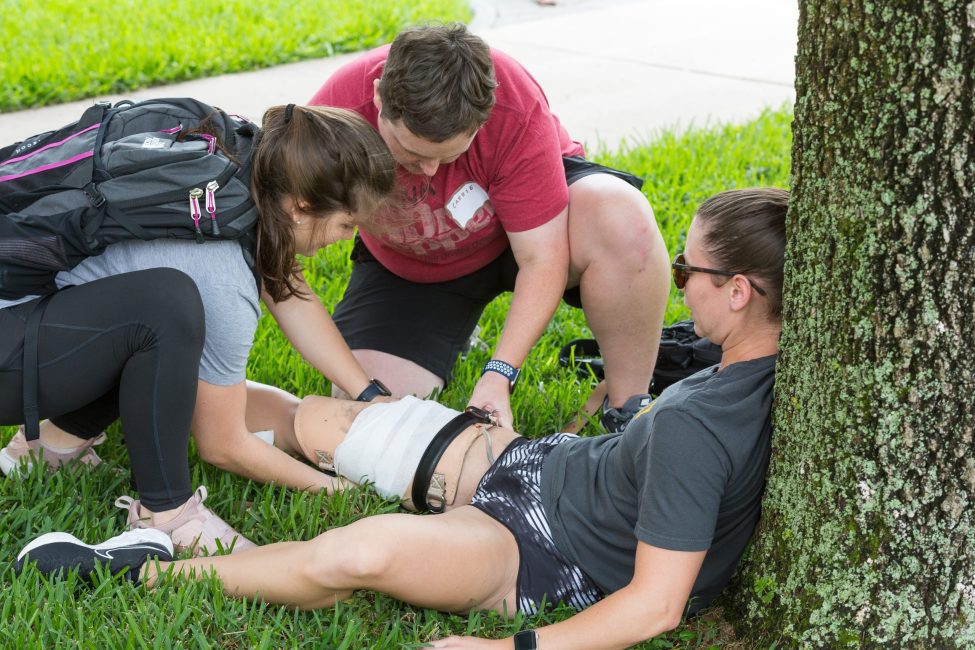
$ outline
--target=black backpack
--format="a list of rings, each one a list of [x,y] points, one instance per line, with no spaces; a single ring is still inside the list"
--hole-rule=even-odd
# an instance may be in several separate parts
[[[722,355],[721,347],[694,333],[694,325],[692,320],[685,320],[663,328],[657,359],[648,393],[658,395],[667,387],[701,370],[719,363]],[[574,366],[579,374],[586,378],[594,376],[601,381],[604,377],[603,361],[596,339],[575,339],[562,347],[559,354],[559,364],[565,367]]]
[[[101,254],[107,245],[127,239],[181,238],[203,242],[208,239],[240,240],[247,262],[253,270],[253,233],[258,211],[250,196],[250,153],[259,128],[250,122],[193,99],[177,98],[137,102],[101,103],[89,108],[78,121],[0,149],[0,299],[55,292],[55,274],[72,268],[87,257]]]

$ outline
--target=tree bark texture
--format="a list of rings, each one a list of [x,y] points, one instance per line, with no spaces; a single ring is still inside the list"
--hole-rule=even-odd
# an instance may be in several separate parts
[[[777,376],[774,447],[761,526],[729,600],[739,633],[757,647],[931,648],[975,648],[975,298],[975,3],[970,0],[803,0],[800,8],[793,152],[793,193],[788,220],[785,321]]]

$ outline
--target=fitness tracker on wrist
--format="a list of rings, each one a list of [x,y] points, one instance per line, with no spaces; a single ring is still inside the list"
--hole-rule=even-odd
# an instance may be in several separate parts
[[[355,399],[355,401],[364,402],[369,402],[378,396],[390,396],[391,392],[380,380],[373,378],[368,385]]]
[[[537,632],[533,629],[518,631],[514,636],[514,644],[515,650],[537,650],[538,648]]]
[[[495,359],[492,359],[486,362],[482,371],[482,376],[488,372],[495,372],[504,376],[509,380],[509,392],[513,392],[515,386],[521,370],[503,361]]]

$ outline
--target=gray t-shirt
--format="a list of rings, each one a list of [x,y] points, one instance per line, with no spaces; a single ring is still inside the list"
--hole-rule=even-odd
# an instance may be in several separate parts
[[[758,520],[770,450],[771,426],[770,421],[775,355],[730,365],[717,373],[717,366],[702,371],[665,390],[623,433],[571,440],[555,448],[542,468],[542,500],[558,548],[583,569],[607,594],[627,586],[633,576],[637,540],[668,550],[708,552],[692,591],[691,613],[707,605],[730,579]]]
[[[202,245],[195,242],[169,239],[158,239],[149,241],[132,240],[109,245],[102,255],[87,258],[70,271],[59,273],[56,278],[57,287],[82,284],[101,278],[144,269],[166,267],[178,269],[193,278],[200,292],[205,311],[206,329],[204,346],[199,371],[199,378],[209,383],[219,385],[234,385],[245,379],[247,361],[260,315],[259,297],[254,276],[245,261],[239,243],[232,241],[208,241]],[[0,308],[9,305],[0,301]]]

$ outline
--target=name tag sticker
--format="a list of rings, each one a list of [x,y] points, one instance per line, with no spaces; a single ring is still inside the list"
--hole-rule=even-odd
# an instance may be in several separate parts
[[[478,211],[489,199],[487,192],[479,185],[473,182],[469,182],[462,185],[451,197],[445,207],[452,219],[464,229]]]

